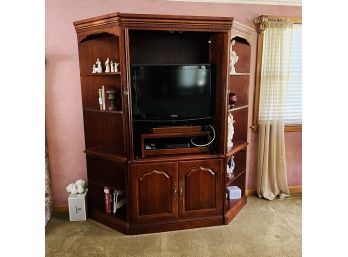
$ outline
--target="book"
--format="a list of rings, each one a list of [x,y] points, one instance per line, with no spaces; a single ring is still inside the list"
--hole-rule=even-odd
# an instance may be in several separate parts
[[[103,110],[103,103],[102,105],[103,101],[102,98],[102,94],[101,89],[98,89],[98,94],[99,106],[100,110]]]
[[[106,186],[104,187],[105,201],[105,212],[109,214],[111,214],[111,197],[110,188]]]
[[[102,110],[106,110],[105,101],[105,88],[103,84],[101,91],[102,89]]]

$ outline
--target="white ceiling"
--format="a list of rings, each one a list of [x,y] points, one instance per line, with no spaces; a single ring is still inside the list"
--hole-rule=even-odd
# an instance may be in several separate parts
[[[173,1],[192,2],[199,2],[218,3],[229,3],[246,4],[250,4],[269,5],[278,5],[297,6],[302,6],[302,0],[167,0],[169,1]]]

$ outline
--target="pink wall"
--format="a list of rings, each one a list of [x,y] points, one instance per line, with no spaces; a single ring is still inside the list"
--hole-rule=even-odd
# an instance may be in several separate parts
[[[165,14],[188,15],[223,16],[235,17],[236,20],[254,28],[253,21],[260,14],[291,16],[302,16],[302,7],[269,6],[232,4],[217,4],[172,2],[156,0],[124,0],[120,1],[106,0],[102,1],[94,0],[73,1],[69,0],[46,1],[46,124],[50,162],[53,197],[54,205],[66,205],[68,195],[65,190],[67,184],[79,178],[86,178],[86,168],[84,151],[84,134],[79,74],[78,53],[76,36],[72,22],[78,20],[114,12]],[[302,150],[302,138],[301,133],[286,133],[286,144],[289,185],[302,185],[302,176],[301,160]],[[247,188],[253,189],[255,180],[257,149],[257,135],[250,131],[249,137],[250,141],[247,184]],[[252,82],[254,77],[256,49],[256,38],[255,36],[252,51]],[[250,100],[252,97],[254,84],[253,82],[250,92]]]

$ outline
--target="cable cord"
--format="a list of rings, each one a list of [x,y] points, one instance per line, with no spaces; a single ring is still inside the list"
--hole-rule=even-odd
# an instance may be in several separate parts
[[[197,147],[205,147],[210,145],[215,139],[216,134],[215,133],[215,128],[214,130],[213,126],[209,125],[207,126],[210,127],[212,129],[213,133],[213,139],[209,142],[205,144],[197,144],[193,142],[193,139],[195,138],[191,138],[191,144]]]

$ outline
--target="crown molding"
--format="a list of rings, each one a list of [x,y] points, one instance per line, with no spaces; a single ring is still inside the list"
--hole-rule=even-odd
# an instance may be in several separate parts
[[[246,4],[265,5],[275,5],[294,6],[302,6],[302,0],[168,0],[166,1],[185,2],[196,2],[215,3],[222,3],[241,4]]]

